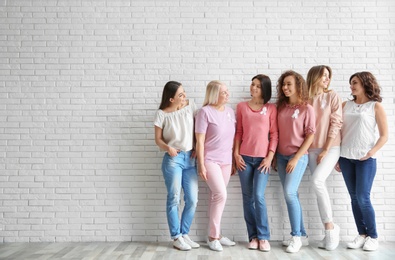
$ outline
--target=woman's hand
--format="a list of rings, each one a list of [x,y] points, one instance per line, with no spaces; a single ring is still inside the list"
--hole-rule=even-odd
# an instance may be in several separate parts
[[[278,171],[277,164],[277,157],[275,156],[274,155],[271,165],[274,171],[275,169],[276,173]]]
[[[235,163],[232,163],[231,176],[235,175],[237,172],[236,166]]]
[[[258,166],[258,170],[259,170],[265,174],[269,174],[270,172],[270,168],[272,163],[272,159],[271,159],[267,157],[265,157],[260,164],[259,168]]]
[[[207,173],[206,169],[204,165],[200,165],[202,166],[198,166],[198,173],[201,178],[205,181],[207,181]]]
[[[321,163],[325,156],[327,155],[328,151],[326,150],[322,150],[321,152],[317,157],[316,161],[317,165]]]
[[[298,162],[298,159],[294,157],[290,159],[287,164],[286,168],[286,172],[287,174],[291,174],[295,168]]]
[[[370,150],[366,155],[359,159],[360,161],[364,161],[374,156],[374,153]]]
[[[237,170],[242,171],[246,169],[246,165],[244,160],[243,159],[241,155],[237,154],[237,156],[235,153],[234,158],[235,156],[235,162]]]
[[[341,168],[340,167],[339,162],[337,162],[334,168],[336,171],[341,172]]]
[[[173,157],[177,155],[179,151],[179,150],[169,146],[168,150],[167,151],[171,157]]]

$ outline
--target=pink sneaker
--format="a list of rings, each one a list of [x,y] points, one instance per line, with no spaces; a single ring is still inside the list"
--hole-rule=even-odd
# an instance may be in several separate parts
[[[257,238],[253,238],[249,243],[248,245],[248,249],[254,250],[258,249],[258,240]]]
[[[260,251],[269,252],[271,248],[270,244],[268,240],[259,240],[259,249]]]

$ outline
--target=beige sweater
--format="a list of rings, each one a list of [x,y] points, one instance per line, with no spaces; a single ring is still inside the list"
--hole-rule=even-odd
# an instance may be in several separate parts
[[[314,109],[316,121],[316,128],[315,137],[310,149],[318,148],[322,148],[325,144],[328,137],[332,137],[335,138],[331,146],[340,146],[341,141],[340,130],[342,126],[342,103],[340,98],[336,92],[332,91],[327,93],[323,93],[319,95],[314,97],[310,102]]]

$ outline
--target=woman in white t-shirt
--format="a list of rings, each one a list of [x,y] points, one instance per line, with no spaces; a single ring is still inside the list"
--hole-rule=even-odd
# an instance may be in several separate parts
[[[195,156],[193,149],[194,123],[194,116],[197,110],[195,105],[191,100],[187,100],[185,92],[181,83],[173,81],[168,81],[164,87],[162,96],[162,100],[154,120],[155,130],[155,141],[159,148],[165,152],[162,163],[162,170],[167,190],[167,203],[166,208],[167,218],[171,237],[174,241],[172,246],[180,250],[189,250],[192,248],[198,248],[201,246],[190,239],[188,235],[195,213],[198,199],[198,180]],[[181,190],[182,188],[184,192],[185,205],[181,215],[181,221],[179,218],[179,209]]]
[[[370,198],[370,193],[376,173],[377,165],[375,154],[388,140],[388,128],[386,116],[383,106],[381,104],[380,88],[374,76],[369,72],[359,72],[352,75],[349,80],[351,90],[352,100],[343,103],[343,126],[341,132],[342,142],[339,163],[337,170],[341,170],[345,182],[351,199],[352,210],[356,226],[359,233],[353,241],[347,244],[347,248],[362,248],[367,251],[375,251],[378,247],[378,236],[376,228],[375,213]],[[379,138],[376,138],[376,128],[378,128]]]

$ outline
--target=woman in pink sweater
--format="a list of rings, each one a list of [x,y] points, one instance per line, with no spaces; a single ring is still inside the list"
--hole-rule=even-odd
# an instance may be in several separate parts
[[[333,170],[339,158],[340,152],[340,140],[341,142],[340,130],[342,126],[342,109],[341,100],[337,93],[328,89],[332,75],[332,69],[328,66],[323,65],[311,67],[307,75],[307,84],[309,91],[309,103],[313,106],[316,118],[316,127],[315,138],[309,149],[309,166],[312,177],[312,186],[316,194],[319,211],[325,230],[325,236],[323,240],[318,243],[318,247],[328,250],[335,250],[339,244],[339,234],[340,230],[339,226],[333,223],[332,209],[329,194],[326,185],[326,181]]]
[[[278,115],[279,141],[276,157],[279,176],[282,184],[291,226],[291,234],[292,238],[288,241],[283,241],[283,245],[287,246],[286,252],[290,253],[294,253],[299,251],[302,245],[301,236],[306,237],[306,232],[304,228],[302,210],[298,195],[298,189],[308,163],[307,151],[314,139],[315,125],[315,117],[313,107],[307,103],[308,99],[307,88],[306,84],[302,76],[291,70],[283,73],[280,77],[277,84],[278,98],[277,103]]]
[[[252,78],[250,89],[251,100],[239,103],[236,109],[236,116],[237,122],[235,139],[234,156],[240,179],[243,201],[244,218],[247,226],[249,240],[248,249],[258,249],[262,251],[270,251],[270,231],[268,223],[267,211],[265,199],[265,189],[268,181],[271,164],[278,144],[277,112],[276,105],[268,103],[272,94],[270,77],[260,74]]]

